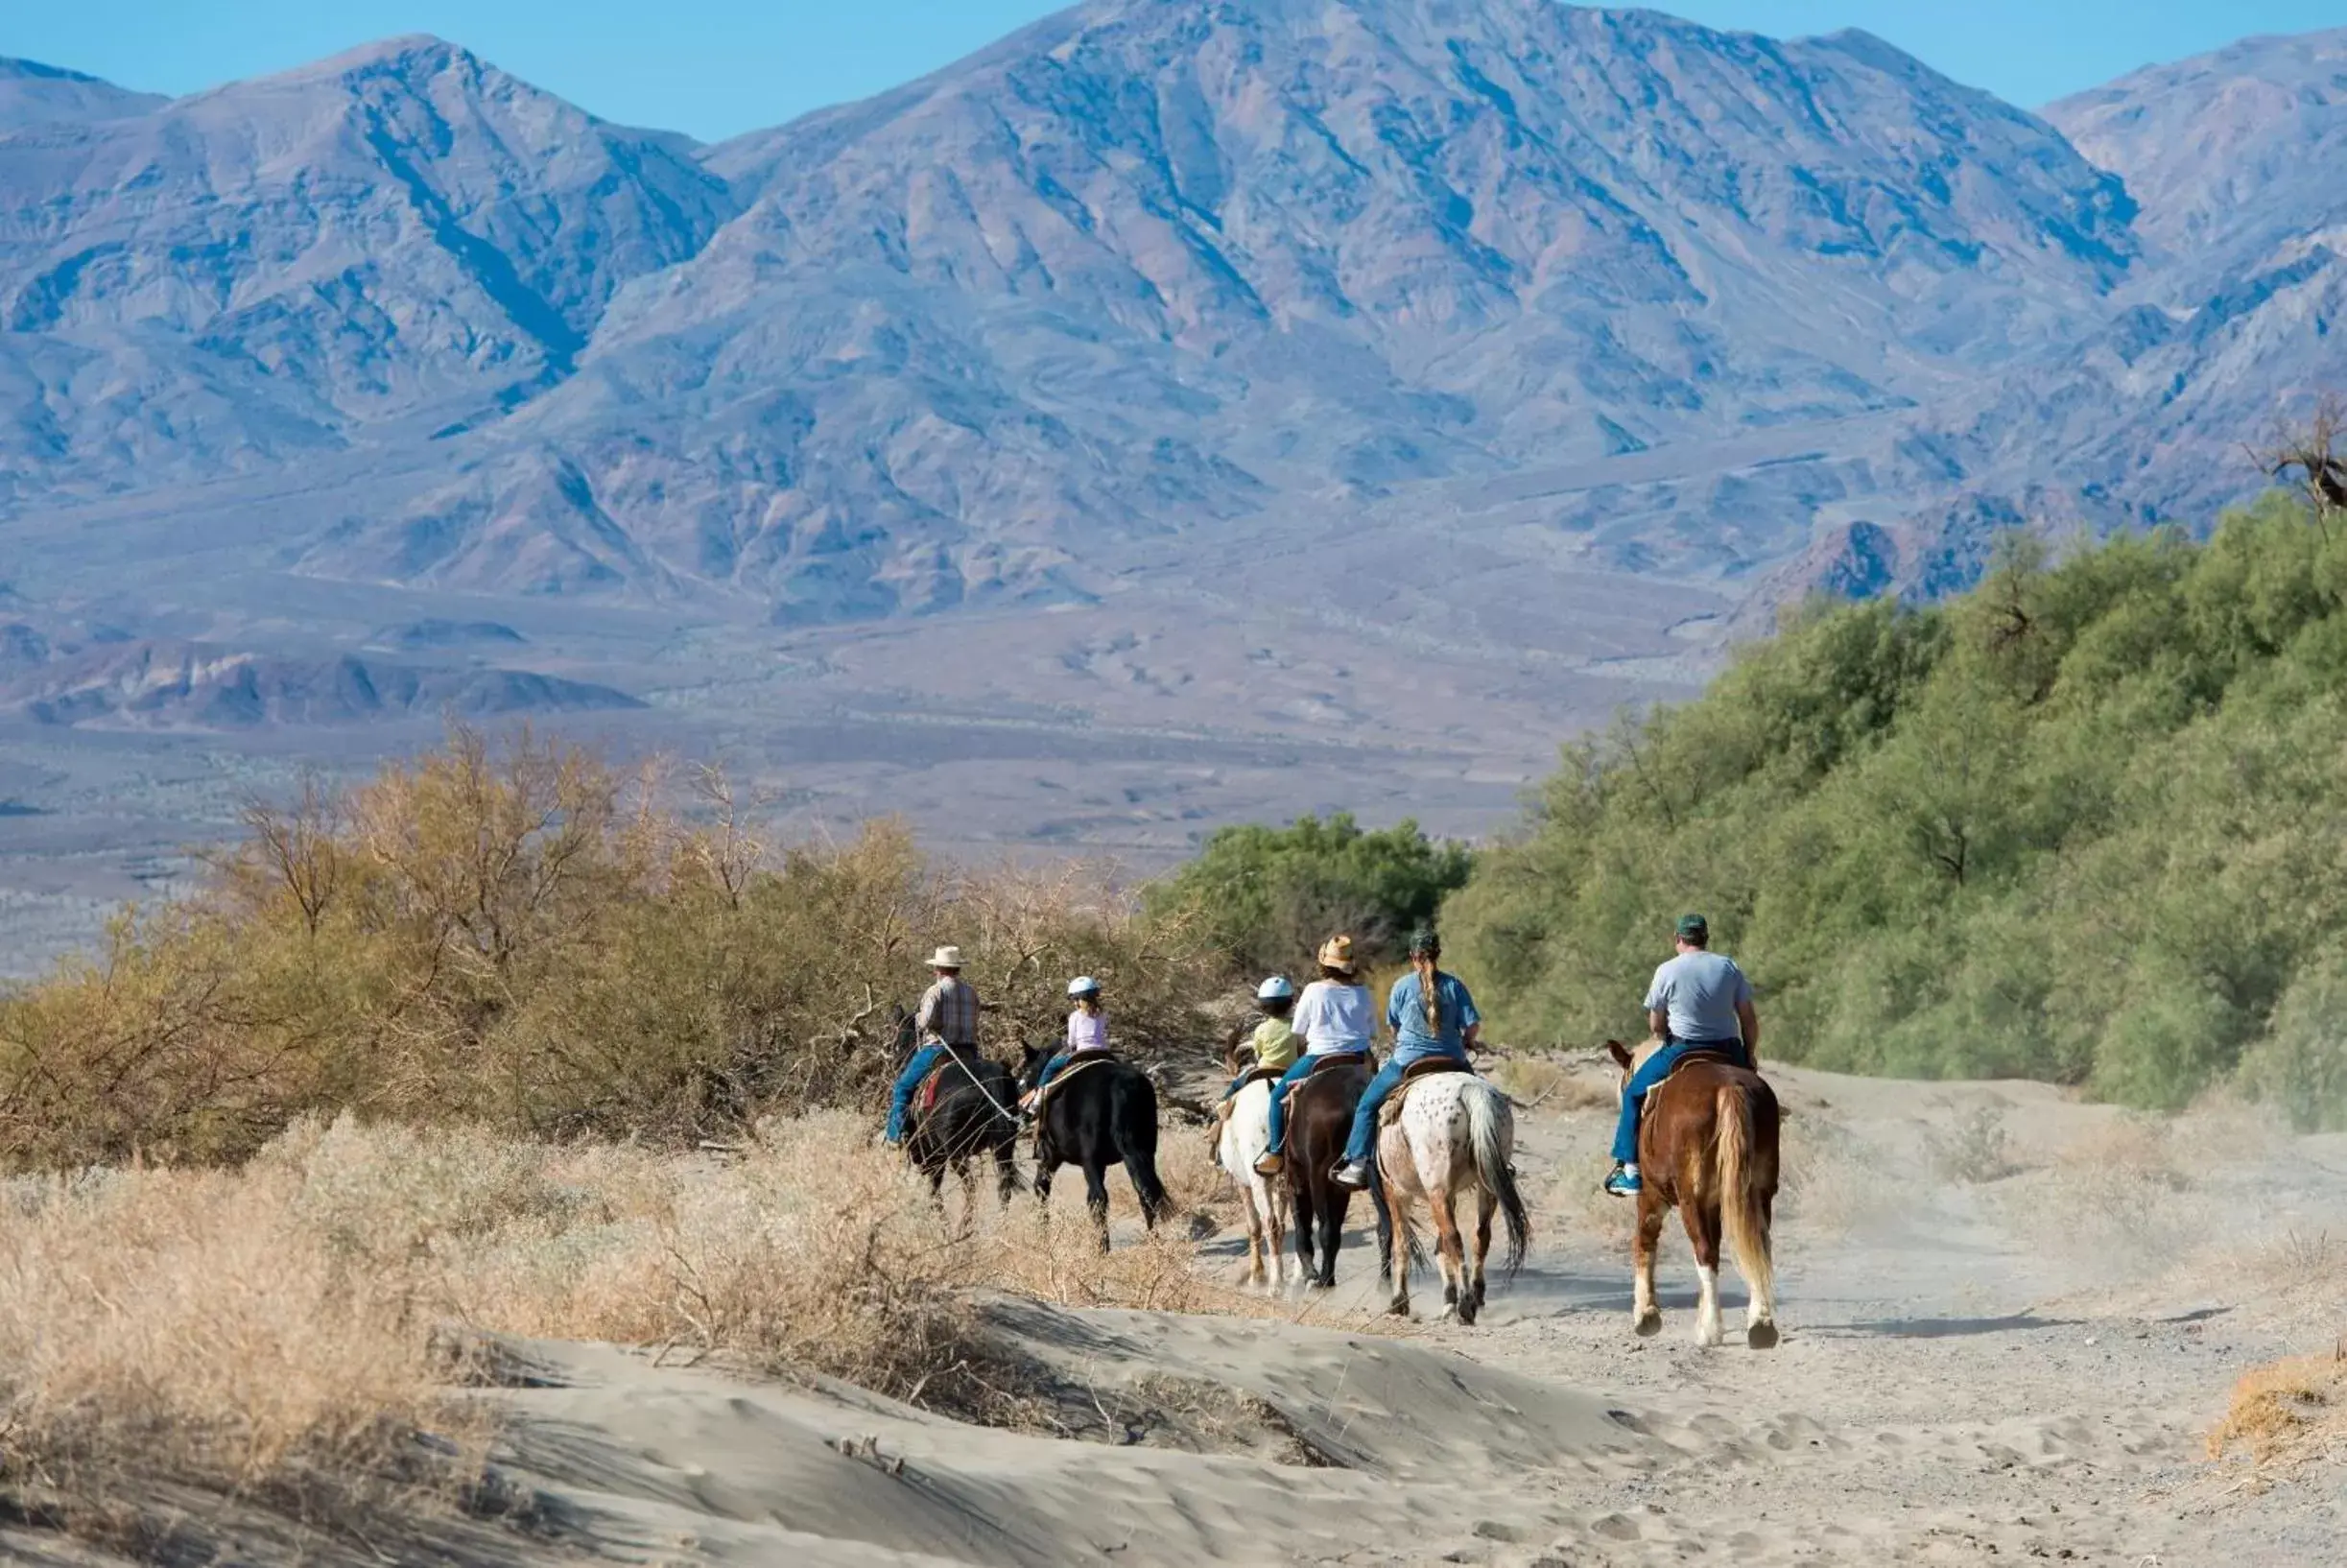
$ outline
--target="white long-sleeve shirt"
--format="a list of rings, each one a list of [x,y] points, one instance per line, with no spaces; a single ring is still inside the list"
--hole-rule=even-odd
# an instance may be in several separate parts
[[[1107,1019],[1105,1013],[1087,1013],[1081,1007],[1072,1010],[1067,1019],[1066,1043],[1070,1053],[1098,1052],[1108,1050]]]

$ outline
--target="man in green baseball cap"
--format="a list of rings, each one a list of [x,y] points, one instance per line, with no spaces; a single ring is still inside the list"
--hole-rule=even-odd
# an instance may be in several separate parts
[[[1645,1095],[1665,1080],[1683,1057],[1699,1051],[1722,1056],[1757,1072],[1760,1030],[1747,979],[1732,959],[1709,951],[1710,932],[1705,915],[1688,913],[1675,922],[1676,956],[1657,967],[1646,999],[1651,1032],[1663,1046],[1638,1067],[1624,1090],[1613,1153],[1615,1166],[1602,1187],[1615,1196],[1634,1197],[1643,1189],[1637,1160],[1640,1115]]]

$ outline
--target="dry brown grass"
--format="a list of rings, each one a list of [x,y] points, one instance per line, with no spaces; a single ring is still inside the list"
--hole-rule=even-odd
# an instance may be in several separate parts
[[[589,753],[519,736],[501,745],[460,728],[444,747],[335,797],[314,790],[287,809],[252,809],[246,843],[211,855],[212,876],[190,897],[122,916],[99,952],[25,987],[0,986],[0,1169],[36,1171],[162,1156],[174,1164],[239,1162],[299,1117],[353,1107],[373,1120],[478,1121],[525,1138],[614,1137],[685,1147],[738,1134],[768,1112],[877,1103],[911,1039],[897,1022],[929,981],[920,962],[935,942],[957,942],[989,1009],[982,1027],[992,1051],[1059,1033],[1069,975],[1102,977],[1120,1046],[1150,1057],[1196,1050],[1212,1033],[1195,999],[1211,991],[1209,967],[1182,927],[1142,919],[1107,867],[956,869],[923,856],[901,824],[872,823],[852,841],[770,851],[748,833],[722,776],[704,772],[689,796],[606,768]]]
[[[1889,1164],[1876,1147],[1858,1136],[1846,1124],[1823,1112],[1812,1110],[1785,1116],[1780,1128],[1780,1216],[1822,1236],[1843,1236],[1862,1229],[1901,1206],[1908,1177]]]
[[[474,1452],[484,1432],[479,1416],[443,1397],[444,1374],[412,1281],[357,1266],[298,1210],[299,1174],[281,1167],[241,1176],[130,1170],[12,1184],[0,1241],[0,1478],[21,1502],[110,1535],[125,1494],[155,1482],[271,1498],[302,1518],[333,1516],[364,1493],[404,1485],[417,1429],[430,1429]]]
[[[1502,1057],[1488,1067],[1488,1077],[1528,1111],[1551,1114],[1614,1109],[1618,1092],[1611,1073],[1600,1073],[1587,1064],[1556,1056],[1517,1053]]]
[[[2212,1460],[2239,1452],[2258,1465],[2291,1464],[2334,1453],[2347,1440],[2347,1341],[2342,1341],[2329,1353],[2291,1358],[2253,1369],[2237,1382],[2227,1414],[2209,1435],[2206,1447]]]
[[[98,1518],[119,1498],[163,1481],[219,1492],[292,1496],[321,1477],[336,1497],[360,1485],[409,1485],[420,1430],[480,1452],[486,1406],[450,1397],[450,1348],[499,1334],[689,1348],[775,1375],[826,1374],[967,1417],[1022,1425],[1035,1409],[1017,1364],[997,1350],[977,1304],[986,1291],[1008,1291],[1066,1305],[1301,1316],[1298,1305],[1243,1294],[1200,1273],[1189,1226],[1178,1221],[1142,1238],[1116,1176],[1117,1250],[1100,1253],[1076,1182],[1059,1182],[1050,1217],[1025,1193],[1002,1209],[986,1191],[971,1214],[949,1185],[945,1216],[857,1116],[824,1113],[764,1124],[737,1155],[673,1154],[627,1145],[519,1143],[475,1128],[297,1122],[239,1173],[138,1169],[13,1181],[0,1222],[0,1485],[71,1519]],[[1161,1162],[1179,1203],[1218,1201],[1209,1162],[1174,1133]]]

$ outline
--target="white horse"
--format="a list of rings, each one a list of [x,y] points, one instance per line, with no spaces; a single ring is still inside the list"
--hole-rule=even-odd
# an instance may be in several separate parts
[[[1269,1150],[1268,1120],[1274,1083],[1266,1080],[1248,1083],[1236,1098],[1218,1142],[1217,1160],[1239,1189],[1246,1214],[1249,1256],[1248,1283],[1279,1291],[1288,1284],[1287,1238],[1292,1196],[1285,1176],[1267,1178],[1255,1171],[1256,1162]],[[1272,1262],[1268,1280],[1265,1265],[1267,1252]]]
[[[1394,1093],[1407,1097],[1399,1115],[1380,1128],[1377,1146],[1378,1173],[1387,1210],[1380,1237],[1381,1262],[1395,1283],[1389,1312],[1408,1317],[1411,1258],[1417,1251],[1409,1218],[1411,1203],[1424,1202],[1434,1222],[1439,1268],[1445,1286],[1445,1319],[1456,1314],[1462,1323],[1473,1324],[1485,1299],[1485,1269],[1495,1210],[1504,1218],[1508,1235],[1505,1267],[1511,1277],[1520,1267],[1529,1244],[1529,1223],[1512,1170],[1513,1128],[1508,1099],[1499,1088],[1469,1071],[1435,1074],[1402,1085]],[[1473,1265],[1467,1267],[1457,1207],[1471,1193],[1478,1211]],[[1402,1243],[1402,1256],[1394,1257],[1395,1241]]]

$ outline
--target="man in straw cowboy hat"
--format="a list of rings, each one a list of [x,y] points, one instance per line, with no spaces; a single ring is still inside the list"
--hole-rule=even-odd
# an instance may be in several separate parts
[[[930,963],[935,980],[918,1004],[914,1022],[920,1043],[895,1082],[886,1136],[889,1146],[903,1143],[912,1099],[922,1080],[941,1061],[952,1056],[967,1062],[976,1060],[978,1017],[982,1007],[974,988],[960,977],[963,962],[959,947],[948,945],[937,948]]]
[[[1340,934],[1324,942],[1316,955],[1321,977],[1306,986],[1296,1004],[1291,1028],[1305,1039],[1305,1055],[1292,1064],[1273,1089],[1270,1108],[1268,1150],[1256,1164],[1258,1175],[1274,1176],[1283,1170],[1287,1094],[1292,1085],[1314,1070],[1319,1057],[1368,1052],[1375,1024],[1373,998],[1367,987],[1360,983],[1352,937]]]

